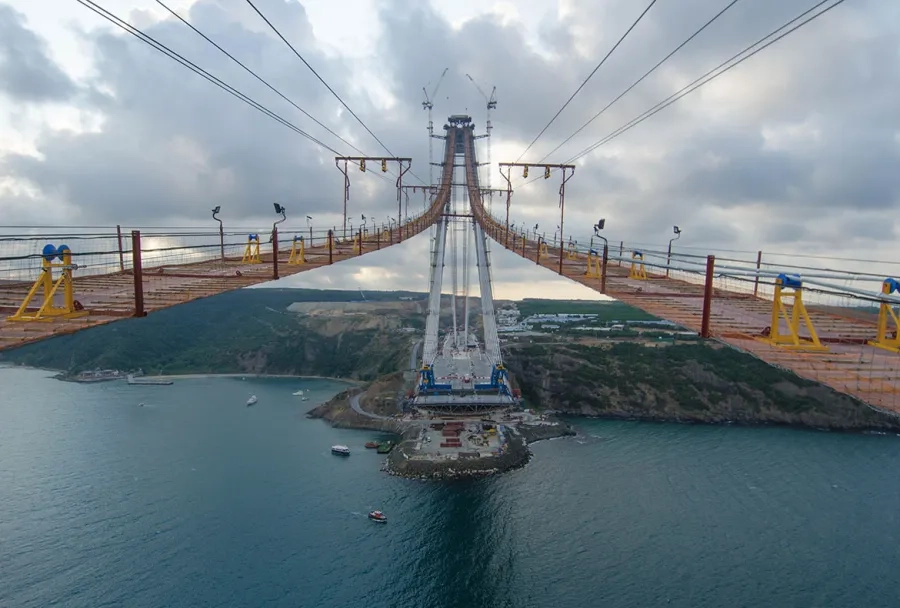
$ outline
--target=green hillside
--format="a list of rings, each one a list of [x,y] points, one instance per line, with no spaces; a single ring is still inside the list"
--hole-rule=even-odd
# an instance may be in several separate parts
[[[148,373],[235,373],[246,372],[323,375],[365,379],[396,370],[409,355],[411,335],[384,330],[403,326],[404,318],[418,315],[381,316],[378,324],[366,323],[365,319],[351,318],[336,321],[287,312],[287,307],[296,302],[347,303],[364,301],[359,291],[287,289],[244,289],[223,294],[152,313],[145,318],[124,320],[0,353],[0,360],[73,372],[96,368],[141,369]],[[423,298],[423,294],[407,292],[367,292],[363,295],[369,303],[398,302],[400,297]]]

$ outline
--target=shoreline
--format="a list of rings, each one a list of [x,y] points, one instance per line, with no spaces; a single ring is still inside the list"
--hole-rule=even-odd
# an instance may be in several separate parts
[[[827,426],[810,423],[771,419],[706,418],[672,415],[657,415],[650,412],[643,414],[616,411],[591,414],[556,410],[556,415],[562,419],[566,418],[605,421],[649,423],[656,424],[672,424],[694,426],[757,428],[780,428],[816,432],[829,432],[853,434],[866,434],[879,433],[900,435],[900,422],[896,424],[876,426],[853,425],[849,424]],[[900,418],[896,414],[887,413],[894,418]]]
[[[356,386],[365,385],[367,381],[357,380],[347,378],[313,375],[277,374],[255,373],[223,373],[188,372],[184,373],[177,373],[157,375],[145,375],[138,378],[161,380],[220,378],[232,378],[236,377],[255,378],[310,379],[334,381]],[[56,374],[56,378],[65,381],[88,384],[97,382],[82,382],[72,377],[66,377],[67,371],[65,370],[8,363],[0,363],[0,369],[20,369],[46,372]],[[109,381],[120,380],[125,380],[129,374],[125,373],[121,377],[109,379]]]
[[[180,373],[178,374],[150,375],[146,375],[139,377],[148,379],[159,380],[194,379],[219,378],[241,378],[270,379],[274,378],[285,379],[328,380],[353,385],[360,385],[365,383],[362,381],[336,377],[308,375],[245,373]]]
[[[817,426],[812,424],[770,420],[734,420],[722,419],[708,420],[671,415],[667,416],[639,415],[614,412],[591,414],[554,410],[553,419],[572,429],[581,420],[699,426],[754,428],[781,428],[812,432],[830,432],[854,434],[879,434],[900,436],[900,431],[895,427],[873,426]],[[331,408],[337,405],[331,402],[336,398],[342,397],[340,393],[333,398],[316,407],[319,411],[315,413],[308,411],[308,417],[321,419],[338,428],[361,430],[381,429],[386,432],[402,435],[402,431],[395,431],[397,422],[393,421],[393,425],[379,424],[377,420],[352,414],[337,420],[332,415]],[[552,438],[569,435],[569,432],[558,435],[551,432],[545,436],[535,427],[519,427],[525,436],[527,445]]]
[[[748,418],[703,417],[665,413],[612,410],[588,413],[581,411],[554,410],[555,414],[563,418],[597,420],[642,422],[689,425],[786,428],[811,431],[871,434],[878,433],[900,435],[900,416],[893,411],[885,411],[862,404],[886,417],[891,423],[867,424],[848,422],[841,424],[816,424],[812,421],[790,421],[782,419]],[[154,380],[184,380],[214,378],[292,379],[299,380],[327,380],[346,385],[348,389],[363,387],[371,382],[338,377],[309,375],[250,373],[176,373],[159,375],[146,375],[142,378]],[[373,420],[364,418],[358,421],[353,415],[339,421],[331,420],[328,415],[310,417],[321,417],[338,427],[370,430],[381,427],[387,432],[394,432],[395,425],[373,424]],[[0,369],[25,369],[55,374],[54,379],[82,384],[92,384],[98,382],[84,382],[62,376],[67,372],[63,370],[2,362]],[[107,381],[125,380],[124,376]]]

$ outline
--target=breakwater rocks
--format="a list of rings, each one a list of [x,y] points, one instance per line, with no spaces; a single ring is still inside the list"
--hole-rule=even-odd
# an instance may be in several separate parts
[[[381,470],[395,476],[425,480],[430,479],[436,480],[481,477],[509,471],[524,466],[531,457],[524,437],[514,432],[510,432],[504,452],[497,456],[469,457],[461,457],[455,454],[439,458],[424,458],[415,453],[415,439],[405,439],[390,453]]]
[[[575,434],[569,425],[563,422],[550,421],[537,425],[526,425],[506,426],[506,441],[504,449],[499,455],[476,456],[452,453],[437,457],[433,455],[424,456],[416,450],[422,427],[408,429],[399,444],[386,459],[382,467],[383,471],[395,476],[423,480],[440,480],[478,478],[506,472],[525,466],[532,456],[527,444],[540,440]]]
[[[440,440],[431,441],[425,450],[423,440],[430,424],[424,422],[391,418],[378,418],[362,415],[351,407],[351,401],[360,389],[352,387],[309,411],[307,417],[325,419],[334,427],[373,430],[395,434],[401,439],[383,463],[382,470],[394,476],[424,480],[438,480],[482,477],[510,471],[526,465],[532,456],[527,444],[538,441],[575,434],[568,423],[546,417],[518,416],[517,420],[495,421],[492,426],[502,427],[504,443],[501,449],[482,442],[480,446],[455,449],[449,446],[436,451],[435,447]],[[481,424],[470,419],[469,424]]]
[[[564,436],[574,436],[577,434],[570,425],[562,421],[550,418],[548,418],[540,422],[520,424],[516,428],[519,433],[524,437],[526,442],[530,444],[538,441],[551,439]]]

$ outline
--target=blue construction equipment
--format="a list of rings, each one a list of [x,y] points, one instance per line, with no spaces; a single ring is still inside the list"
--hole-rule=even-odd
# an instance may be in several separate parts
[[[475,384],[474,391],[482,391],[499,392],[506,395],[511,395],[509,384],[509,379],[507,370],[502,363],[494,365],[491,376],[490,383]]]
[[[431,366],[426,364],[422,368],[419,373],[420,376],[419,391],[421,393],[448,391],[452,390],[452,384],[438,384],[435,382],[435,378],[433,370]]]

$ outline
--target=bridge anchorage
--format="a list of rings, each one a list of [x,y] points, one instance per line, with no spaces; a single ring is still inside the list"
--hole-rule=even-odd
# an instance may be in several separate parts
[[[511,388],[508,373],[502,361],[495,318],[487,237],[480,225],[474,219],[468,194],[469,189],[478,189],[476,165],[469,164],[474,158],[473,124],[468,116],[454,115],[448,119],[448,151],[446,157],[450,164],[450,195],[443,203],[443,211],[437,220],[431,247],[430,285],[422,363],[411,405],[421,411],[439,415],[470,414],[509,409],[517,406],[520,401]],[[473,240],[480,295],[483,340],[479,341],[470,322],[469,271],[470,263],[469,240]],[[451,324],[441,340],[440,324],[444,270],[449,257],[452,287],[450,296]],[[454,180],[457,169],[466,169],[466,188],[462,188],[464,180]],[[462,275],[462,290],[458,289],[458,269]]]

